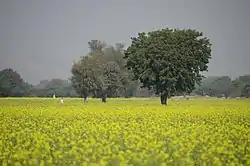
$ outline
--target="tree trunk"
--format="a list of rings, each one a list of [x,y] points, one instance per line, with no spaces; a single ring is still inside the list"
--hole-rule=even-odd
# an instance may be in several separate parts
[[[167,95],[164,94],[160,96],[162,106],[163,105],[167,105]]]

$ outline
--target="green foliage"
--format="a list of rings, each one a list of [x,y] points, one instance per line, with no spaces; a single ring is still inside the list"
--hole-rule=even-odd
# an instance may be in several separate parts
[[[132,81],[129,80],[129,74],[125,67],[125,60],[122,58],[124,57],[123,50],[124,45],[120,44],[116,44],[116,47],[110,46],[105,46],[100,43],[104,43],[102,42],[93,40],[89,42],[90,48],[90,53],[86,56],[84,56],[72,66],[71,72],[72,74],[71,80],[72,84],[76,91],[80,96],[85,96],[102,97],[106,96],[111,97],[126,96],[127,92],[128,86]],[[93,48],[97,46],[99,48]]]
[[[171,29],[166,28],[166,29],[159,30],[147,33],[139,33],[137,37],[131,37],[132,43],[125,52],[126,63],[126,67],[133,72],[135,80],[140,80],[144,87],[154,90],[156,94],[164,95],[169,97],[177,93],[181,93],[185,92],[190,93],[195,87],[196,83],[200,83],[202,76],[199,72],[207,71],[209,60],[211,57],[211,43],[202,33],[195,30],[187,29],[189,30]]]
[[[73,97],[78,97],[78,96],[74,89],[68,80],[54,79],[50,80],[41,80],[39,84],[34,86],[32,89],[32,96],[43,97],[51,97],[55,94],[56,96]]]
[[[0,97],[6,97],[10,96],[15,97],[26,97],[30,96],[35,97],[51,97],[55,94],[58,97],[79,97],[79,93],[81,94],[82,92],[76,93],[75,89],[79,89],[73,87],[72,83],[67,80],[56,79],[48,80],[41,80],[39,84],[35,85],[31,85],[23,81],[20,75],[15,71],[11,69],[5,69],[0,72]],[[115,61],[111,61],[113,54],[109,54],[110,59],[107,63],[106,68],[110,70],[108,66],[116,66],[119,68],[113,68],[121,73],[115,77],[115,75],[111,73],[106,77],[109,78],[112,76],[114,80],[112,82],[106,79],[105,84],[108,88],[108,97],[123,97],[140,96],[146,97],[150,95],[144,89],[142,90],[138,88],[139,84],[131,81],[131,76],[129,72],[124,72],[124,68],[125,62],[120,63],[120,61],[124,59],[121,57],[116,59],[116,64]],[[97,89],[92,88],[93,94],[94,97],[101,96],[98,91],[94,91]],[[84,88],[89,81],[84,81],[78,85],[82,86]],[[96,67],[88,65],[90,71]],[[118,87],[114,92],[112,86]],[[118,67],[117,63],[124,64]],[[84,78],[90,79],[91,74],[90,76]],[[87,73],[87,67],[85,73]],[[82,94],[81,97],[85,95]],[[141,95],[141,91],[143,94]]]
[[[247,85],[246,84],[242,90],[241,95],[242,96],[249,98],[250,96],[250,84]]]
[[[31,86],[22,79],[19,73],[18,73],[12,69],[8,68],[9,69],[5,69],[1,71],[0,72],[0,97],[3,96],[7,97],[8,96],[22,96],[27,95],[29,94],[29,90]]]
[[[95,70],[94,66],[91,66],[91,59],[88,57],[83,57],[80,61],[74,64],[71,70],[73,76],[71,78],[72,85],[76,90],[76,91],[79,95],[83,97],[86,96],[94,89],[95,85],[94,70]]]
[[[196,89],[196,92],[200,94],[200,95],[204,95],[204,94],[212,96],[216,96],[220,97],[221,96],[225,96],[227,97],[230,93],[232,86],[232,81],[230,77],[226,76],[223,76],[219,77],[209,77],[202,81],[202,82],[201,86]]]
[[[107,95],[108,97],[117,96],[117,90],[122,86],[121,84],[121,80],[120,75],[121,73],[119,65],[114,61],[110,61],[105,64],[103,68],[103,80],[104,82],[102,83],[103,87],[108,94]]]
[[[250,75],[242,75],[244,76],[239,76],[238,78],[242,83],[246,85],[246,84],[250,84]]]
[[[207,95],[219,97],[223,96],[228,97],[240,97],[240,96],[244,97],[248,97],[248,86],[250,83],[250,79],[249,75],[242,75],[244,76],[240,76],[234,80],[231,80],[231,78],[227,76],[217,77],[208,77],[203,80],[200,86],[197,86],[195,90],[194,91],[195,94],[202,95]]]

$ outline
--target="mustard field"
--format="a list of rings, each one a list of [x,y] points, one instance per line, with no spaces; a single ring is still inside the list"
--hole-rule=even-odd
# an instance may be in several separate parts
[[[235,100],[231,99],[223,100],[215,99],[169,100],[169,106],[161,106],[159,99],[108,99],[108,102],[104,104],[95,99],[90,99],[88,103],[83,105],[83,99],[64,99],[65,104],[59,104],[59,99],[20,99],[22,98],[10,99],[0,99],[0,165],[14,165],[18,166],[25,165],[56,165],[60,166],[77,165],[151,165],[155,166],[160,165],[216,165],[250,165],[250,100]]]

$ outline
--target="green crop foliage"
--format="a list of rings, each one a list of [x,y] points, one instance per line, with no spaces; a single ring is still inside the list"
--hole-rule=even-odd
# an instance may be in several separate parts
[[[4,166],[11,165],[38,165],[42,166],[53,165],[65,166],[72,165],[90,165],[94,166],[101,165],[134,165],[138,166],[143,165],[212,165],[250,165],[250,100],[219,100],[205,99],[176,100],[169,101],[169,106],[162,106],[158,104],[158,99],[109,99],[108,103],[103,104],[98,100],[91,98],[87,104],[83,104],[82,99],[65,99],[65,104],[58,104],[58,100],[50,99],[15,99],[0,99],[0,165]]]

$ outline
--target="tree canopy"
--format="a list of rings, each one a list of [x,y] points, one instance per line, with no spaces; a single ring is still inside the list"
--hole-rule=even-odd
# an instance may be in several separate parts
[[[175,29],[167,29],[158,30],[147,33],[143,32],[138,34],[138,37],[131,37],[132,43],[125,51],[126,67],[133,72],[134,78],[135,80],[139,80],[143,84],[142,86],[149,89],[153,89],[156,94],[161,96],[161,104],[167,104],[167,98],[178,93],[190,93],[195,89],[195,85],[200,83],[203,77],[200,72],[207,71],[209,60],[211,57],[211,44],[209,38],[203,37],[203,33],[198,31],[189,29],[185,30]]]
[[[28,95],[28,90],[30,86],[29,84],[24,81],[21,77],[19,73],[10,68],[8,68],[1,71],[0,72],[0,96],[6,97],[11,96],[21,96]]]
[[[89,96],[98,97],[102,98],[102,102],[106,102],[106,97],[112,97],[125,96],[129,94],[128,92],[129,88],[128,85],[132,83],[129,79],[129,73],[125,67],[125,63],[123,51],[124,45],[118,42],[115,46],[109,46],[100,41],[93,40],[89,42],[90,53],[88,55],[84,56],[78,61],[73,64],[71,71],[72,75],[71,79],[72,85],[76,90],[78,94],[86,99],[88,95]]]

